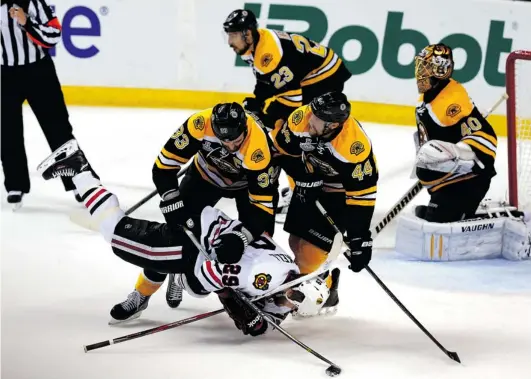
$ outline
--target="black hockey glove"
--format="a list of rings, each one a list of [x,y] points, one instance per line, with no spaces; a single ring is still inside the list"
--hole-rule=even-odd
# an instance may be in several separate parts
[[[295,197],[299,202],[304,203],[313,203],[318,199],[320,192],[321,194],[323,184],[323,180],[307,181],[300,181],[296,180],[295,183],[294,193]]]
[[[349,249],[344,254],[350,264],[348,268],[357,273],[361,271],[370,261],[372,257],[372,247],[373,239],[372,241],[370,230],[365,235],[361,236],[357,236],[349,239],[348,242]]]
[[[171,226],[188,226],[186,227],[191,228],[195,225],[191,224],[190,216],[186,210],[184,202],[181,197],[178,191],[174,191],[169,197],[165,196],[167,200],[162,200],[159,205],[167,224]]]
[[[222,292],[218,292],[219,299],[227,313],[233,320],[237,328],[242,331],[244,335],[250,335],[254,337],[265,333],[268,327],[268,323],[259,315],[239,298],[239,297],[231,288],[225,288]]]
[[[259,116],[262,114],[262,105],[256,98],[252,97],[246,97],[243,102],[243,106],[245,110]]]
[[[252,234],[242,227],[240,231],[236,230],[222,234],[218,238],[212,242],[211,247],[215,249],[217,259],[220,263],[227,264],[233,264],[239,261],[244,253],[245,249],[252,240]]]

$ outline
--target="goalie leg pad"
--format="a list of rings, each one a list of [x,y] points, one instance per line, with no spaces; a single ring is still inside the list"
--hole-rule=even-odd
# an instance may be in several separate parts
[[[501,257],[511,260],[529,259],[531,252],[531,232],[522,220],[505,217],[495,218],[483,218],[447,223],[439,223],[429,222],[419,218],[412,214],[406,214],[399,218],[396,239],[396,251],[423,261],[452,261],[499,258]]]
[[[446,223],[440,223],[428,222],[409,213],[399,218],[396,239],[396,251],[423,261],[450,261],[484,259],[500,257],[502,249],[503,234],[505,219],[485,219]]]
[[[517,219],[505,218],[505,228],[504,233],[502,255],[505,259],[512,260],[516,260],[531,259],[531,229],[522,221]]]

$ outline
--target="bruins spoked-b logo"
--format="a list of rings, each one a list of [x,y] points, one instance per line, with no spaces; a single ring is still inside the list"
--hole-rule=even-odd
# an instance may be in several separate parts
[[[256,289],[265,291],[269,289],[269,282],[270,284],[272,278],[270,274],[261,273],[256,275],[255,274],[255,279],[253,283],[253,285]]]

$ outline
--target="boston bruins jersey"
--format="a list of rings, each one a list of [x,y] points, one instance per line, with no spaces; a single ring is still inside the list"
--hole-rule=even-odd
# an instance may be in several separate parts
[[[309,120],[312,114],[310,106],[306,104],[293,112],[281,128],[274,129],[270,134],[276,149],[281,155],[298,159],[280,159],[287,173],[296,180],[305,177],[309,171],[322,178],[324,183],[324,191],[333,192],[344,192],[347,216],[358,230],[365,231],[369,229],[376,200],[378,169],[370,140],[357,120],[351,117],[346,121],[336,136],[330,141],[316,141],[309,136]]]
[[[484,165],[484,170],[476,166],[471,173],[447,173],[437,172],[422,168],[416,168],[417,176],[423,185],[432,193],[448,185],[470,179],[479,175],[495,176],[494,163],[496,157],[497,137],[492,127],[479,111],[469,97],[467,92],[461,84],[451,78],[433,93],[421,94],[416,110],[416,118],[420,145],[429,140],[439,140],[452,143],[462,142],[468,144],[473,150],[480,162]]]
[[[176,189],[178,185],[176,174],[187,161],[193,158],[193,163],[201,175],[203,179],[220,188],[228,190],[239,190],[247,187],[249,192],[249,199],[253,207],[256,224],[260,224],[257,220],[274,216],[273,199],[277,192],[279,170],[272,162],[271,141],[257,119],[251,114],[247,114],[247,135],[239,150],[234,153],[228,152],[223,146],[221,142],[214,134],[211,123],[212,107],[192,115],[184,124],[182,124],[166,143],[159,154],[153,168],[153,179],[160,195]]]
[[[344,65],[341,59],[333,50],[297,34],[268,29],[258,29],[259,39],[254,52],[245,54],[241,57],[252,67],[257,80],[254,92],[256,99],[265,105],[263,110],[265,114],[272,102],[284,106],[287,111],[286,117],[296,108],[303,105],[303,95],[302,88],[309,86],[335,75],[341,83],[349,79],[351,75]]]

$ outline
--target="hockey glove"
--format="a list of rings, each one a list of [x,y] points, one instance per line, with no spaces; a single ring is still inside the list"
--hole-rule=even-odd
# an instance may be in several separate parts
[[[254,337],[262,334],[266,332],[268,325],[266,321],[239,298],[239,297],[232,289],[228,288],[218,293],[219,298],[223,306],[227,313],[233,320],[237,328],[242,331],[244,335],[250,335]]]
[[[220,235],[217,239],[212,242],[211,247],[215,249],[217,259],[220,263],[227,264],[233,264],[239,261],[244,253],[245,249],[252,240],[252,235],[244,227],[240,231],[234,230]]]
[[[262,106],[261,104],[256,98],[252,97],[246,97],[243,102],[243,107],[244,107],[246,111],[250,112],[258,116],[260,116],[262,112]]]
[[[164,200],[161,201],[159,205],[167,224],[171,226],[186,226],[191,229],[194,226],[189,214],[186,210],[184,202],[180,196],[179,191],[173,191],[169,197],[165,195]]]
[[[295,197],[299,202],[304,203],[309,203],[307,204],[314,203],[318,199],[320,192],[321,194],[323,184],[323,180],[307,181],[300,181],[296,180],[295,183],[294,193]]]
[[[349,249],[344,254],[350,264],[348,268],[355,272],[359,272],[368,265],[372,257],[372,246],[373,242],[370,231],[363,236],[358,236],[348,239],[348,245]]]

